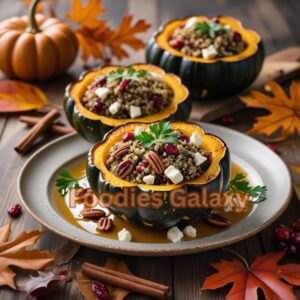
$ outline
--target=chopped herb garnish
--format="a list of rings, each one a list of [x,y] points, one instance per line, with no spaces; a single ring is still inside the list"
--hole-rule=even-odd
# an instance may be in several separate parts
[[[172,129],[169,122],[164,121],[160,121],[160,122],[152,124],[149,127],[151,134],[150,134],[146,131],[143,130],[140,135],[136,135],[135,139],[143,143],[143,147],[147,148],[151,147],[154,144],[160,144],[169,143],[178,144],[178,133]]]
[[[217,32],[222,31],[226,31],[227,29],[223,25],[213,22],[209,22],[203,21],[205,22],[200,22],[195,25],[195,30],[198,31],[202,33],[207,33],[211,38],[215,38]]]
[[[137,80],[140,78],[146,77],[148,74],[148,72],[147,71],[143,69],[138,71],[134,68],[133,67],[129,67],[126,71],[124,68],[120,67],[115,71],[110,71],[108,74],[108,80],[112,81],[113,80],[119,79],[123,80],[128,79],[133,80]]]
[[[71,188],[79,188],[81,187],[78,181],[81,180],[74,177],[66,170],[62,170],[59,174],[55,181],[55,184],[61,196],[65,196]]]
[[[255,204],[263,201],[266,200],[266,196],[267,188],[266,186],[259,186],[251,187],[249,181],[246,180],[246,176],[242,173],[237,173],[234,178],[230,181],[229,188],[229,192],[234,192],[232,193],[239,192],[243,192],[249,195],[249,202],[253,203]]]

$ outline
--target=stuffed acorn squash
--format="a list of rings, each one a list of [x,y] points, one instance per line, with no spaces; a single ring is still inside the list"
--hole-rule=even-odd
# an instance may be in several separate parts
[[[150,123],[165,119],[186,121],[189,116],[191,108],[188,89],[182,84],[180,78],[173,74],[167,74],[161,69],[155,66],[148,64],[137,64],[128,67],[112,66],[107,66],[84,73],[78,81],[70,84],[66,89],[64,107],[66,115],[71,125],[87,140],[93,143],[98,142],[103,138],[104,134],[114,127],[133,121]]]
[[[171,72],[180,76],[183,82],[189,88],[191,96],[198,99],[203,98],[217,98],[232,95],[240,92],[249,86],[254,80],[261,69],[264,57],[264,51],[262,41],[260,37],[256,32],[244,28],[239,21],[231,17],[222,16],[211,19],[201,16],[174,20],[161,27],[154,33],[147,46],[146,53],[146,62],[159,66],[167,72]]]
[[[222,140],[215,136],[205,133],[199,125],[192,123],[175,121],[167,122],[162,121],[152,124],[140,123],[129,123],[118,127],[109,132],[101,142],[93,146],[88,155],[87,172],[88,181],[92,190],[99,195],[107,192],[114,195],[119,192],[124,191],[124,188],[133,188],[135,195],[145,193],[152,195],[157,192],[161,193],[163,201],[159,207],[122,207],[114,205],[108,207],[112,212],[129,220],[160,229],[172,227],[181,222],[194,222],[208,213],[209,209],[201,207],[193,208],[175,208],[170,203],[171,192],[180,189],[186,192],[199,192],[201,188],[207,187],[208,192],[219,192],[227,189],[230,176],[230,157],[228,149]]]

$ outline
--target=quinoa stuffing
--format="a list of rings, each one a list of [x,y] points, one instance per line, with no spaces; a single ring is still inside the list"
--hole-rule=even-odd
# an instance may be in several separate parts
[[[242,36],[239,32],[232,29],[230,25],[222,24],[221,23],[219,18],[214,18],[211,22],[200,21],[195,17],[191,17],[184,25],[177,28],[173,33],[168,43],[175,49],[186,55],[196,57],[207,59],[215,58],[219,58],[231,56],[238,54],[244,51],[247,45],[243,40]]]
[[[177,184],[183,181],[191,180],[202,175],[209,167],[211,163],[211,153],[204,151],[201,147],[202,139],[195,131],[190,137],[179,131],[173,130],[168,122],[160,121],[161,122],[152,124],[145,130],[137,126],[134,132],[125,133],[120,141],[115,144],[110,150],[107,162],[107,168],[118,177],[130,182],[140,184],[160,185]]]
[[[161,111],[169,105],[173,96],[173,90],[165,83],[164,83],[160,75],[143,70],[138,71],[132,67],[126,69],[119,67],[116,71],[112,71],[105,75],[98,75],[91,84],[89,84],[81,100],[82,104],[89,110],[97,114],[117,119],[136,118],[150,115]]]

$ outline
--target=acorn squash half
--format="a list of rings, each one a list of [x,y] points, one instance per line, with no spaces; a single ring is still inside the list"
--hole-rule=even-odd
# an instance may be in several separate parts
[[[117,126],[133,121],[133,119],[114,119],[96,114],[90,111],[81,104],[81,99],[88,85],[94,80],[96,76],[109,73],[110,71],[118,69],[121,66],[105,66],[101,68],[83,73],[78,81],[74,82],[67,86],[65,94],[64,108],[68,121],[77,132],[87,140],[92,143],[99,142],[108,131]],[[144,69],[150,72],[155,73],[163,77],[163,81],[173,90],[174,95],[169,106],[161,111],[151,115],[134,119],[135,121],[139,122],[152,123],[163,119],[172,120],[177,120],[186,121],[189,117],[191,109],[191,102],[188,90],[181,82],[180,78],[173,74],[167,74],[160,68],[150,64],[136,64],[130,66],[138,70]],[[128,68],[129,66],[123,68]]]
[[[193,132],[197,132],[203,140],[201,147],[205,150],[212,153],[211,165],[204,174],[193,180],[183,182],[179,184],[161,185],[157,185],[135,184],[121,179],[110,172],[105,165],[109,154],[109,150],[116,142],[120,141],[125,132],[133,132],[136,126],[146,128],[149,124],[141,123],[129,123],[118,127],[109,132],[101,142],[93,146],[88,155],[87,164],[87,176],[91,189],[97,194],[108,192],[114,194],[123,190],[124,187],[135,187],[135,193],[145,192],[150,193],[158,191],[163,192],[165,201],[162,207],[158,208],[143,208],[139,207],[127,208],[122,208],[110,205],[109,209],[115,214],[131,221],[140,223],[146,226],[151,226],[160,229],[172,227],[182,222],[192,223],[205,216],[210,210],[206,208],[174,208],[169,204],[168,199],[171,191],[181,188],[188,192],[195,191],[199,191],[201,187],[206,187],[209,192],[218,192],[227,190],[230,178],[230,156],[229,151],[224,142],[219,138],[210,134],[206,134],[200,126],[194,123],[174,121],[170,121],[171,127],[176,130],[177,129],[190,137]]]
[[[227,57],[207,59],[188,56],[173,48],[169,44],[169,39],[176,28],[185,24],[189,17],[182,19],[176,19],[159,28],[153,35],[148,43],[146,51],[146,62],[162,67],[167,72],[171,72],[180,76],[184,84],[189,88],[191,96],[196,99],[207,98],[207,99],[218,98],[232,95],[241,92],[252,83],[260,71],[264,60],[264,50],[261,38],[255,31],[247,29],[242,26],[241,22],[234,18],[225,16],[221,16],[217,18],[221,24],[230,25],[232,29],[240,33],[243,40],[247,45],[246,49],[239,54]],[[201,21],[211,21],[207,17],[201,16],[196,17]]]

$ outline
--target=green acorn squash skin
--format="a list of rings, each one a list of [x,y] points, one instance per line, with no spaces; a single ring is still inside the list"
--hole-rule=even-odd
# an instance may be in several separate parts
[[[155,39],[157,35],[163,30],[162,26],[157,32],[155,32],[149,41],[146,48],[146,62],[159,66],[167,72],[170,72],[176,74],[181,78],[183,83],[188,87],[191,97],[198,100],[220,98],[230,96],[241,92],[245,89],[250,86],[260,72],[264,59],[264,47],[262,41],[257,45],[257,51],[252,55],[246,58],[232,62],[218,61],[214,63],[204,63],[192,61],[187,58],[175,55],[161,48],[157,43]]]
[[[166,229],[182,223],[193,223],[207,215],[211,209],[207,208],[199,208],[187,209],[185,208],[175,209],[166,201],[164,205],[159,209],[153,208],[122,208],[114,206],[109,207],[109,210],[116,215],[120,216],[124,216],[130,221],[153,227],[159,229]],[[206,184],[200,186],[198,185],[185,185],[181,188],[188,192],[199,192],[200,187],[206,187],[208,191],[219,192],[227,190],[230,178],[230,154],[227,147],[226,153],[220,162],[220,167],[221,169],[219,175],[212,181]],[[115,194],[122,191],[122,188],[113,186],[103,180],[100,170],[93,164],[92,154],[92,150],[90,150],[87,159],[86,171],[89,184],[91,188],[96,194],[100,194],[104,192]],[[136,189],[136,193],[145,192],[138,187]],[[165,192],[167,201],[169,192]],[[147,192],[151,194],[152,190]]]
[[[114,128],[105,124],[98,120],[92,120],[86,117],[76,108],[76,104],[74,100],[71,95],[71,91],[72,85],[77,83],[81,81],[85,76],[89,72],[85,71],[80,76],[79,81],[69,84],[66,89],[64,99],[64,110],[69,123],[83,138],[93,144],[94,144],[102,140],[105,134]],[[174,120],[183,121],[187,121],[190,115],[192,107],[192,100],[189,95],[186,100],[178,105],[176,112],[169,116],[166,120],[170,121]]]

